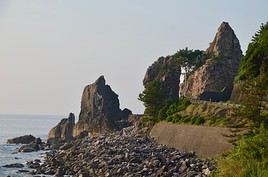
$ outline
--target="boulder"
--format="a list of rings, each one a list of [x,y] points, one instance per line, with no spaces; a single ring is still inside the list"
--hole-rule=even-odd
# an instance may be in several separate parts
[[[229,100],[233,89],[233,83],[236,75],[237,75],[241,58],[242,57],[242,53],[239,41],[236,36],[233,30],[227,22],[223,22],[218,29],[218,31],[214,39],[206,51],[206,60],[205,64],[200,67],[187,77],[181,85],[181,95],[195,99],[198,99],[210,101],[224,101]]]
[[[8,139],[7,142],[9,144],[28,144],[33,142],[37,139],[33,136],[31,135],[25,135],[23,136],[17,137],[12,139]]]
[[[43,150],[45,145],[44,144],[41,140],[40,138],[36,138],[34,141],[29,144],[21,146],[18,151],[21,152],[26,152],[24,153],[28,152],[32,152],[36,151]]]
[[[181,71],[181,67],[179,62],[169,55],[168,57],[161,57],[156,61],[147,69],[143,82],[144,87],[146,87],[148,83],[155,80],[160,81],[161,85],[162,94],[165,99],[165,101],[169,101],[177,99],[179,96],[179,88]]]
[[[9,168],[23,168],[24,166],[24,165],[19,163],[16,163],[12,164],[5,165],[2,167]]]
[[[72,140],[73,138],[73,131],[75,124],[75,115],[72,113],[70,113],[68,118],[65,118],[60,121],[56,126],[49,131],[48,138],[48,142],[57,141],[64,141],[68,142]]]
[[[81,133],[86,132],[92,133],[109,132],[116,130],[120,130],[128,125],[128,116],[133,113],[127,109],[121,110],[120,107],[118,96],[111,88],[108,84],[107,86],[104,76],[100,76],[93,84],[86,86],[82,94],[81,109],[78,122],[75,126],[74,131],[74,136],[79,136]]]

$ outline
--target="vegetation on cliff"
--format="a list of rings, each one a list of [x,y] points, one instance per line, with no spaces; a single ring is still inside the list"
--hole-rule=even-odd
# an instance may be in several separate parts
[[[248,47],[246,54],[242,61],[239,74],[237,80],[244,80],[242,94],[247,96],[240,104],[239,110],[237,114],[239,120],[245,122],[247,127],[251,129],[250,133],[238,141],[235,149],[224,156],[219,161],[219,169],[215,176],[228,177],[238,176],[241,177],[261,177],[268,176],[268,124],[267,102],[268,92],[268,22],[266,25],[262,25],[260,30],[256,33]]]
[[[244,80],[248,79],[252,77],[257,77],[260,73],[261,65],[265,65],[266,71],[268,67],[268,21],[266,24],[262,24],[259,31],[254,35],[251,42],[248,46],[248,48],[246,54],[242,59],[241,61],[239,73],[237,79],[238,80]]]
[[[139,100],[143,102],[145,107],[145,111],[144,113],[148,120],[155,122],[167,117],[162,115],[169,115],[171,109],[176,110],[181,110],[186,108],[185,103],[186,105],[185,99],[179,99],[179,88],[180,74],[175,74],[179,71],[183,70],[186,77],[188,73],[193,71],[199,67],[204,63],[204,52],[200,50],[194,50],[186,48],[178,51],[173,55],[165,57],[161,57],[148,69],[144,81],[145,90],[139,95]],[[169,82],[172,79],[177,79],[178,83]],[[173,90],[166,89],[172,87],[171,84],[176,84]],[[177,92],[171,96],[169,92]]]

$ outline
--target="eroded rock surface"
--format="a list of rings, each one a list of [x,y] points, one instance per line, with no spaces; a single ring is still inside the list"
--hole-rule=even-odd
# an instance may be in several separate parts
[[[73,138],[73,131],[75,124],[75,115],[72,113],[70,113],[68,118],[65,118],[60,121],[55,127],[51,129],[48,135],[48,142],[57,141],[66,141],[68,142],[72,140]]]
[[[233,30],[227,22],[223,22],[218,29],[218,31],[214,39],[206,51],[207,57],[205,64],[192,73],[181,85],[181,95],[183,95],[191,98],[212,101],[224,101],[229,100],[233,89],[233,83],[234,79],[238,72],[240,62],[242,55],[240,44]]]
[[[90,85],[86,86],[83,92],[81,104],[81,111],[79,116],[79,120],[74,129],[74,135],[77,136],[81,133],[84,132],[94,133],[107,132],[115,130],[119,130],[124,127],[128,126],[128,115],[132,114],[130,110],[126,109],[122,110],[120,108],[118,96],[111,88],[109,85],[106,85],[104,76],[102,76],[96,80],[96,82]]]
[[[179,96],[179,88],[181,71],[181,67],[178,61],[176,60],[172,57],[161,57],[148,68],[145,75],[143,82],[143,84],[146,88],[146,85],[152,81],[156,81],[154,80],[160,81],[161,85],[162,94],[165,99],[165,101],[169,101],[177,99]]]
[[[27,153],[28,152],[32,152],[42,150],[44,150],[45,146],[45,143],[43,142],[42,141],[40,138],[36,138],[34,141],[26,145],[21,146],[18,150],[19,152],[23,152]]]
[[[29,144],[35,141],[36,138],[34,136],[30,135],[23,135],[25,136],[15,137],[17,138],[8,139],[7,142],[9,144]]]

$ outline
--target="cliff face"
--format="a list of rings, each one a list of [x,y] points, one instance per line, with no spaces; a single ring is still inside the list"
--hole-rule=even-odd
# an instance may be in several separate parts
[[[48,142],[57,141],[66,141],[68,142],[72,140],[73,138],[73,129],[75,125],[75,117],[73,113],[70,113],[68,118],[65,118],[60,121],[56,126],[49,131],[48,138]]]
[[[79,116],[79,120],[75,126],[74,131],[74,135],[76,136],[83,132],[87,132],[94,133],[104,132],[114,130],[119,130],[126,126],[128,117],[131,113],[131,111],[127,109],[122,110],[119,108],[119,104],[118,95],[114,92],[112,90],[109,85],[106,85],[105,80],[102,75],[96,82],[90,85],[86,86],[83,92],[81,104],[81,111]]]
[[[241,57],[242,57],[242,53],[239,42],[234,32],[227,22],[223,22],[218,29],[218,31],[214,39],[206,51],[207,58],[205,64],[188,76],[186,81],[181,84],[181,95],[182,95],[196,99],[216,101],[225,101],[229,99],[231,95],[233,87],[233,82],[236,75],[237,75]]]
[[[156,80],[160,81],[161,85],[161,89],[163,93],[164,98],[166,98],[166,101],[175,99],[179,97],[179,87],[181,71],[181,68],[179,63],[171,57],[161,57],[148,68],[145,75],[143,82],[143,84],[146,88],[146,85],[150,82],[154,80]]]

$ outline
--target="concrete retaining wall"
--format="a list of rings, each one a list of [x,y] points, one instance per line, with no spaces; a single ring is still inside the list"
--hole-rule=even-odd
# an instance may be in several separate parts
[[[199,156],[204,157],[213,157],[221,154],[234,147],[232,144],[228,142],[228,138],[223,135],[230,134],[230,133],[228,128],[214,127],[201,126],[191,125],[184,125],[174,124],[163,122],[155,124],[150,133],[150,136],[154,138],[158,143],[166,145],[172,147],[176,148],[181,151],[195,151]]]

